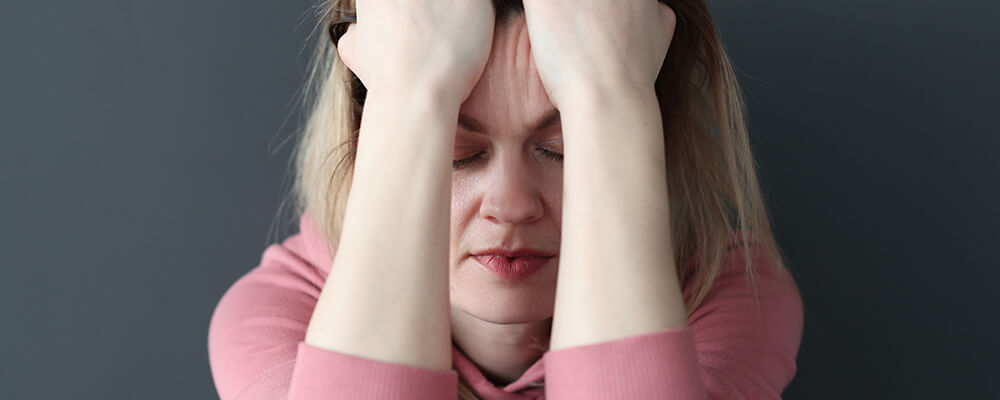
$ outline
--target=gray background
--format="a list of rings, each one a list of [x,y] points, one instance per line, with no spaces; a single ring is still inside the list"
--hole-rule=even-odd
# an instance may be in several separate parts
[[[291,182],[288,158],[299,113],[294,103],[304,76],[313,21],[310,1],[185,1],[113,0],[28,2],[3,0],[0,4],[0,263],[4,267],[0,287],[0,398],[163,399],[216,398],[205,350],[208,322],[217,300],[237,278],[256,265],[265,246],[297,229],[279,209]],[[991,384],[999,348],[992,340],[998,327],[996,252],[1000,247],[1000,156],[1000,133],[996,127],[1000,6],[995,2],[866,1],[812,2],[786,0],[769,2],[714,1],[711,5],[748,96],[753,143],[778,231],[806,298],[806,323],[796,379],[783,395],[788,399],[881,398],[981,398],[997,392]]]

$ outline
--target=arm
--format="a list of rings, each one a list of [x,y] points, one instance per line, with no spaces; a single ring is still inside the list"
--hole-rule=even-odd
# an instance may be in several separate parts
[[[693,399],[712,399],[777,400],[796,374],[796,360],[803,331],[803,303],[796,284],[782,273],[760,244],[751,241],[750,252],[760,306],[754,302],[753,290],[748,284],[743,246],[736,246],[723,255],[718,275],[704,301],[690,316],[688,328],[671,328],[599,343],[560,349],[545,353],[546,394],[549,399],[586,399],[609,398],[686,400]],[[684,290],[684,298],[693,296],[693,287]],[[740,231],[730,238],[733,243],[739,241]]]
[[[422,88],[389,93],[371,92],[365,103],[352,187],[347,201],[344,226],[329,278],[320,296],[306,332],[305,343],[315,347],[372,359],[446,371],[451,369],[451,354],[448,274],[450,178],[458,105],[440,101],[437,91]]]
[[[591,92],[562,107],[565,151],[563,229],[550,352],[547,356],[548,392],[551,398],[705,399],[707,394],[699,370],[693,331],[688,328],[683,294],[678,280],[671,243],[668,196],[661,115],[653,88],[646,91],[627,92]]]
[[[594,93],[566,106],[562,109],[565,153],[563,221],[560,264],[551,343],[551,350],[606,341],[671,328],[687,327],[686,314],[671,247],[663,133],[660,113],[654,91],[628,93]]]
[[[308,323],[332,263],[325,239],[307,211],[301,218],[300,233],[290,237],[281,244],[273,244],[264,251],[259,265],[234,283],[221,298],[213,313],[208,334],[208,351],[212,375],[220,400],[292,400],[329,399],[335,395],[338,400],[386,398],[397,398],[402,394],[412,400],[455,399],[458,373],[384,362],[318,348],[303,342]]]

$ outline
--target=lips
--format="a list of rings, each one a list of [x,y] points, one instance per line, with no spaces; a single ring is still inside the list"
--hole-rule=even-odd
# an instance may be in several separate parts
[[[482,266],[504,279],[513,280],[521,279],[538,270],[554,257],[550,256],[530,256],[510,257],[494,254],[485,254],[473,256]]]
[[[484,256],[493,255],[506,257],[510,258],[515,257],[551,257],[556,254],[542,250],[527,248],[521,248],[508,250],[503,248],[493,248],[473,254],[476,256]]]

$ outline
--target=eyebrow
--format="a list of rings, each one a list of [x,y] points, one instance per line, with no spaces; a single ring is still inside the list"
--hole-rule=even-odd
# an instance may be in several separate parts
[[[546,112],[543,116],[530,125],[529,133],[534,133],[550,127],[562,121],[558,109],[552,108]],[[467,130],[478,133],[486,134],[486,130],[484,124],[475,119],[461,113],[458,118],[458,125]]]

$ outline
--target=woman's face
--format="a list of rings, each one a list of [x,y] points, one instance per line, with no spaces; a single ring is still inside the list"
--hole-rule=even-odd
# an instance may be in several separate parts
[[[452,306],[483,320],[504,324],[544,320],[553,314],[560,239],[563,170],[562,162],[551,158],[563,155],[561,127],[558,119],[547,119],[551,123],[536,131],[536,125],[555,110],[547,96],[531,61],[527,32],[522,16],[497,29],[494,38],[490,58],[481,79],[461,108],[459,126],[456,134],[454,160],[465,164],[453,170],[450,237],[450,278]],[[472,255],[492,248],[532,248],[555,254],[540,269],[521,279],[507,280],[484,268]]]

